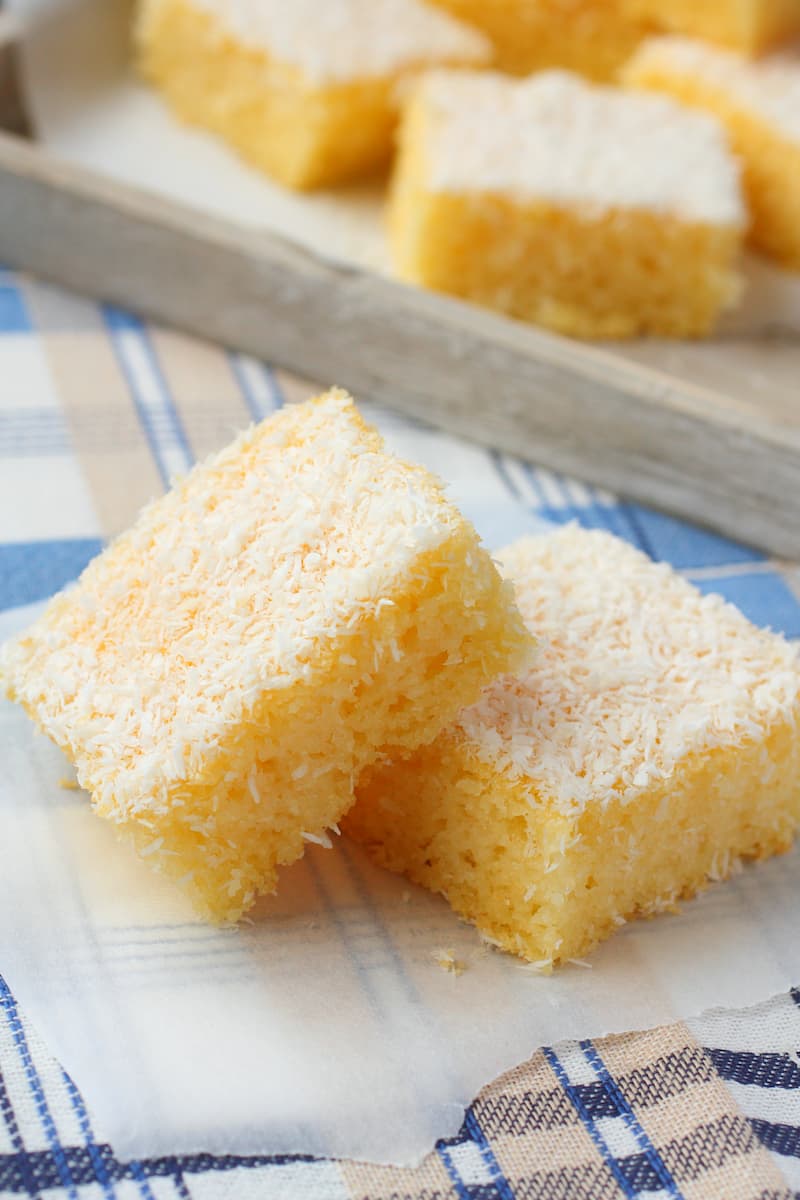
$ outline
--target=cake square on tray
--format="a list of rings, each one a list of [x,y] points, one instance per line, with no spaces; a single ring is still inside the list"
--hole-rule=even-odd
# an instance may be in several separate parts
[[[492,47],[482,34],[418,0],[141,0],[134,31],[140,72],[158,86],[180,117],[220,134],[249,161],[288,186],[301,189],[329,186],[368,174],[385,165],[391,157],[400,90],[412,74],[436,63],[480,65],[489,61]]]
[[[709,333],[721,311],[735,300],[740,286],[737,261],[747,220],[736,162],[717,120],[666,98],[592,85],[567,72],[553,71],[518,80],[490,72],[434,70],[412,92],[404,116],[388,217],[393,261],[402,278],[571,335],[598,338],[652,333],[694,337]]]

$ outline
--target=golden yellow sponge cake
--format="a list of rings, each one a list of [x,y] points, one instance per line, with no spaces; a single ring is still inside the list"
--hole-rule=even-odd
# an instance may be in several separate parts
[[[410,74],[434,63],[478,65],[489,60],[492,48],[482,34],[418,0],[140,0],[134,29],[140,71],[160,88],[180,117],[217,132],[251,162],[291,188],[313,188],[337,183],[371,172],[390,160],[397,113],[397,91]]]
[[[737,167],[718,122],[666,98],[592,85],[567,72],[545,72],[520,81],[493,72],[432,71],[416,88],[405,112],[390,204],[390,234],[395,267],[403,278],[578,337],[625,337],[644,332],[693,336],[708,333],[720,311],[738,294],[737,258],[746,220]]]
[[[543,967],[582,955],[632,917],[659,912],[731,873],[741,858],[759,858],[787,850],[800,823],[800,668],[797,650],[777,635],[759,630],[719,597],[704,596],[665,565],[657,565],[612,535],[573,528],[522,540],[500,555],[529,628],[540,641],[539,655],[527,672],[498,680],[433,743],[408,759],[374,767],[365,777],[343,829],[365,845],[377,862],[445,895],[456,910],[501,946]]]
[[[352,801],[354,780],[379,754],[404,752],[432,739],[462,704],[474,701],[489,678],[519,662],[530,642],[512,597],[472,528],[448,502],[435,478],[387,453],[377,432],[365,426],[346,394],[335,390],[305,404],[286,408],[189,473],[90,565],[75,586],[54,598],[32,628],[5,647],[0,667],[6,690],[71,758],[95,808],[155,866],[185,886],[200,912],[216,921],[236,918],[276,882],[277,867],[299,858],[307,840],[322,840]]]
[[[668,93],[681,101],[714,114],[724,124],[733,148],[743,163],[745,188],[752,217],[751,236],[754,245],[789,267],[800,271],[800,49],[777,53],[756,62],[701,42],[677,37],[648,38],[623,71],[627,85]]]
[[[477,0],[433,0],[438,6],[478,28],[488,36],[494,48],[494,63],[498,69],[517,75],[526,75],[543,69],[562,68],[572,70],[598,81],[611,81],[650,26],[626,10],[625,0]]]
[[[733,48],[749,55],[756,55],[800,34],[800,0],[623,0],[630,17],[650,22],[656,28],[689,35]]]

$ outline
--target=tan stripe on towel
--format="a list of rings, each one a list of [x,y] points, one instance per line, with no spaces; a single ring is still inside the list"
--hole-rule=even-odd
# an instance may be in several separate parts
[[[764,1192],[780,1195],[788,1185],[770,1153],[762,1146],[742,1111],[687,1027],[682,1022],[648,1032],[607,1038],[597,1044],[601,1057],[650,1141],[675,1178],[687,1200],[753,1200]]]
[[[92,303],[74,297],[64,298],[57,290],[24,278],[20,283],[59,400],[74,453],[88,485],[104,538],[111,537],[126,528],[145,503],[163,491],[162,482],[137,415],[130,391],[116,359],[111,343]],[[77,331],[71,332],[66,326],[71,324]]]
[[[195,459],[201,459],[223,447],[240,431],[251,423],[252,418],[233,373],[228,355],[223,349],[184,334],[151,326],[149,330],[152,345],[165,382],[179,416]]]
[[[407,1169],[344,1161],[340,1163],[342,1174],[352,1200],[436,1200],[458,1200],[457,1193],[438,1154],[434,1152],[426,1158],[419,1167]]]

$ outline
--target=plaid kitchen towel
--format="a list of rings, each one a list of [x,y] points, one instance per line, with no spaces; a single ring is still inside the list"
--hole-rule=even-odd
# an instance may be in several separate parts
[[[122,1162],[102,1137],[77,1088],[52,1058],[0,981],[0,1197],[133,1198],[353,1200],[609,1200],[626,1197],[744,1200],[787,1200],[800,1194],[800,992],[772,999],[747,1012],[720,1011],[667,1029],[539,1049],[529,1061],[484,1089],[469,1109],[459,1136],[441,1141],[418,1169],[397,1169],[292,1156],[237,1158],[199,1154]],[[139,507],[195,461],[285,401],[309,395],[312,386],[263,365],[10,273],[0,273],[0,609],[40,600],[76,576],[107,538],[125,527]],[[674,565],[703,589],[721,592],[757,622],[800,637],[800,570],[723,539],[504,455],[465,446],[408,420],[372,411],[392,445],[444,474],[463,507],[480,491],[483,511],[523,511],[558,522],[572,519],[611,530]]]

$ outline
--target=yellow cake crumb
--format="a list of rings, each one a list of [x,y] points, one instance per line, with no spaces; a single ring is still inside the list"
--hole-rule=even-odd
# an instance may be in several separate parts
[[[518,76],[546,69],[562,68],[574,71],[597,81],[611,81],[650,26],[627,11],[624,0],[491,0],[433,0],[439,6],[488,35],[494,49],[494,64],[499,69]]]
[[[752,220],[750,235],[754,245],[790,268],[800,271],[800,50],[784,51],[753,63],[734,53],[684,38],[662,37],[647,40],[625,68],[624,79],[629,86],[667,93],[686,104],[709,111],[725,125],[732,146],[743,164],[743,178]]]
[[[433,739],[462,703],[476,699],[486,681],[525,655],[530,641],[514,604],[511,585],[503,581],[477,536],[430,474],[389,454],[343,392],[335,390],[304,404],[287,407],[190,472],[89,566],[75,586],[54,597],[37,623],[2,650],[0,681],[71,759],[95,809],[152,865],[183,885],[201,913],[217,921],[234,919],[275,886],[277,867],[299,858],[309,842],[330,846],[328,833],[352,801],[354,779],[381,754],[404,752]]]
[[[565,72],[547,72],[519,81],[494,73],[435,71],[416,88],[405,112],[390,205],[390,233],[394,264],[402,278],[580,337],[627,337],[643,332],[690,336],[707,334],[721,310],[734,301],[739,289],[737,262],[746,220],[737,166],[716,120],[660,97],[590,85]]]
[[[292,188],[308,189],[340,183],[382,168],[391,157],[399,91],[408,77],[434,63],[479,65],[490,60],[491,46],[482,34],[418,0],[140,0],[134,32],[140,72],[159,87],[180,118],[218,133],[253,164]]]
[[[453,949],[448,948],[436,950],[433,954],[434,960],[441,969],[458,977],[464,973],[467,968],[467,964],[462,960],[455,957],[455,953]]]
[[[797,650],[780,637],[756,628],[720,597],[704,596],[674,572],[608,534],[570,528],[523,540],[500,555],[529,628],[540,639],[538,656],[527,672],[498,680],[435,741],[405,760],[375,766],[363,779],[344,831],[364,844],[376,862],[438,892],[488,936],[544,972],[558,962],[577,961],[631,917],[661,912],[731,873],[742,860],[788,851],[800,823],[800,663]]]
[[[631,18],[645,21],[660,29],[683,34],[727,46],[750,55],[757,55],[800,34],[800,3],[796,0],[622,0]]]

